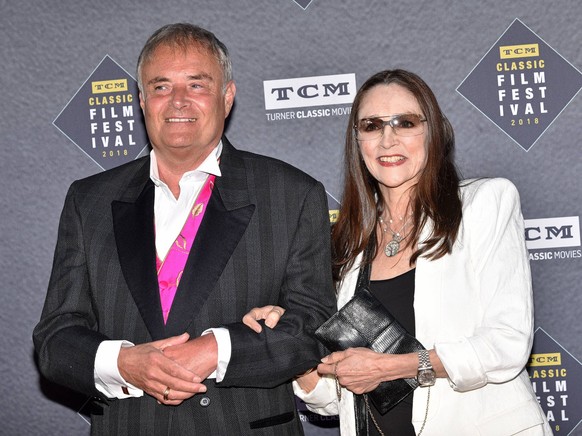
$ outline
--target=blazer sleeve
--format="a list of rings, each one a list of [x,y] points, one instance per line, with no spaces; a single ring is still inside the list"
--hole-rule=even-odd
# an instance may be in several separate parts
[[[288,381],[295,375],[300,374],[317,365],[326,351],[313,336],[314,331],[335,311],[335,297],[331,274],[330,237],[330,228],[326,194],[322,184],[315,181],[303,195],[300,210],[296,224],[288,226],[286,231],[292,234],[281,289],[268,292],[278,292],[277,304],[286,308],[286,312],[275,329],[265,328],[259,335],[240,322],[226,325],[230,333],[232,348],[232,355],[224,378],[220,385],[224,387],[237,386],[272,387]]]
[[[60,220],[51,276],[41,318],[33,332],[33,339],[38,358],[39,369],[46,378],[56,383],[90,395],[101,396],[95,387],[94,372],[95,355],[100,342],[108,338],[96,331],[97,321],[92,308],[81,218],[76,205],[76,183],[68,191]]]
[[[524,234],[524,223],[521,211],[518,191],[512,183],[504,179],[492,179],[482,183],[478,182],[478,187],[464,199],[463,224],[465,251],[468,257],[464,262],[474,276],[475,290],[465,289],[461,292],[474,292],[475,298],[474,304],[479,308],[479,319],[475,321],[474,335],[453,341],[435,343],[435,349],[447,372],[453,389],[461,392],[478,388],[488,383],[501,383],[515,378],[524,368],[529,356],[533,340],[533,299],[530,269]]]

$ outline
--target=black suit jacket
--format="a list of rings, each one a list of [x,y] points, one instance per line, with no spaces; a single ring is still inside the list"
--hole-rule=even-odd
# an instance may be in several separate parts
[[[94,358],[101,340],[124,339],[137,344],[188,332],[193,338],[211,326],[229,328],[233,352],[225,377],[221,384],[207,379],[208,391],[174,407],[159,405],[151,396],[120,400],[106,400],[92,417],[93,434],[190,434],[195,435],[300,434],[301,430],[290,383],[291,378],[317,364],[322,350],[311,334],[335,309],[329,249],[329,225],[326,196],[323,186],[306,174],[278,160],[237,150],[224,138],[220,164],[222,176],[218,178],[187,263],[166,326],[162,318],[155,263],[154,216],[154,187],[149,177],[150,161],[148,157],[73,183],[67,195],[61,218],[52,272],[43,313],[33,335],[41,372],[52,381],[99,398],[94,381]],[[256,334],[241,323],[242,317],[251,307],[277,303],[288,310],[276,329]]]

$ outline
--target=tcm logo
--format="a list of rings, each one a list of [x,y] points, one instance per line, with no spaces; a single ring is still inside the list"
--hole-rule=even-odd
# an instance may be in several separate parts
[[[123,92],[128,91],[128,83],[127,79],[119,79],[115,80],[98,81],[92,82],[92,93],[95,94],[102,93],[119,92]]]
[[[336,209],[332,210],[330,208],[329,213],[329,217],[331,225],[332,224],[336,223],[339,217],[339,210]]]
[[[264,81],[265,109],[270,110],[285,109],[312,106],[320,106],[344,104],[351,104],[354,98],[356,91],[356,87],[355,74],[346,74],[285,79]]]
[[[339,217],[339,213],[340,205],[339,201],[332,195],[329,193],[327,193],[328,206],[329,210],[329,214],[330,224],[332,224],[336,223]]]
[[[531,354],[528,366],[532,367],[537,366],[560,366],[562,362],[561,353],[556,353]]]
[[[562,217],[525,220],[525,234],[526,244],[528,249],[546,249],[551,248],[580,246],[580,225],[578,216]]]
[[[501,59],[521,58],[528,57],[537,57],[540,55],[539,50],[539,44],[521,44],[523,45],[499,46],[500,56]]]

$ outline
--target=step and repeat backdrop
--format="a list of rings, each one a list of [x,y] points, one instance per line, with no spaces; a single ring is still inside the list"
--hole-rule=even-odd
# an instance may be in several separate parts
[[[72,181],[122,164],[148,152],[148,143],[138,102],[135,66],[140,49],[152,31],[166,23],[188,21],[212,30],[231,50],[238,93],[226,134],[236,147],[278,157],[302,169],[324,183],[328,194],[331,222],[338,216],[343,139],[352,100],[358,87],[369,76],[382,69],[405,68],[417,73],[430,84],[456,131],[458,165],[464,177],[499,176],[512,180],[520,191],[534,284],[536,317],[535,342],[529,365],[530,378],[555,434],[582,434],[582,310],[582,250],[580,236],[582,158],[580,144],[582,133],[582,50],[581,5],[578,0],[463,1],[432,0],[407,2],[371,0],[250,0],[82,1],[43,2],[39,0],[0,1],[1,71],[0,163],[2,235],[0,275],[3,302],[0,314],[1,381],[0,435],[88,434],[90,429],[84,397],[44,381],[37,373],[30,334],[40,315],[51,266],[58,220],[67,188]],[[298,400],[306,435],[338,435],[338,418],[310,414]]]

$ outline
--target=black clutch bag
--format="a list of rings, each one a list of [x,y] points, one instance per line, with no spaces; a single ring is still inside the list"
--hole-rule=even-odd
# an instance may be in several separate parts
[[[379,353],[402,354],[414,352],[425,348],[418,340],[407,332],[393,316],[370,292],[366,286],[358,286],[355,296],[314,332],[316,336],[330,351],[338,351],[356,347],[365,347]],[[381,414],[384,414],[407,396],[418,386],[418,381],[414,378],[383,382],[374,390],[367,394]]]

